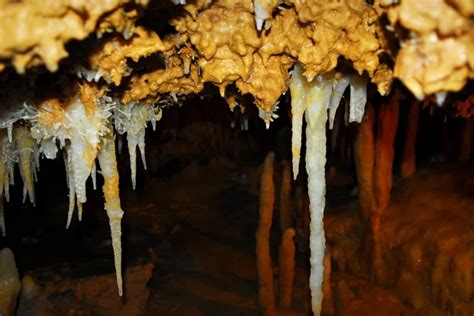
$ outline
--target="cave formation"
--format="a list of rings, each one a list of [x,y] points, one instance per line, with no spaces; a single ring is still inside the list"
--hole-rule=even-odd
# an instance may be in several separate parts
[[[229,315],[233,314],[296,315],[471,315],[474,311],[474,240],[472,163],[473,149],[474,5],[472,1],[356,0],[329,1],[309,0],[206,0],[186,1],[142,0],[18,1],[4,0],[0,2],[0,248],[0,313],[8,315],[53,314],[138,314]]]

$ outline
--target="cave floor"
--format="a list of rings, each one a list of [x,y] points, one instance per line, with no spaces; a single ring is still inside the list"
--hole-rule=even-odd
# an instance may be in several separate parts
[[[128,179],[123,180],[123,208],[126,212],[123,223],[124,267],[132,267],[152,262],[154,266],[152,276],[148,284],[149,298],[141,314],[152,315],[259,315],[257,299],[258,286],[255,263],[255,243],[254,239],[258,216],[258,166],[240,167],[229,161],[221,159],[202,164],[195,162],[189,163],[179,172],[165,178],[149,178],[135,192],[128,188]],[[63,279],[87,278],[96,275],[113,273],[113,262],[107,222],[100,195],[92,193],[85,209],[82,224],[75,219],[69,231],[63,230],[67,199],[48,206],[47,212],[62,216],[47,216],[45,205],[38,205],[39,211],[20,210],[33,218],[8,238],[19,241],[13,244],[21,274],[30,273],[43,284]],[[326,223],[328,244],[332,248],[333,272],[332,276],[333,294],[340,315],[379,315],[382,311],[386,315],[410,314],[410,297],[403,297],[403,302],[390,292],[369,282],[371,278],[362,272],[363,260],[351,257],[359,254],[360,240],[355,197],[350,197],[351,180],[343,177],[329,184]],[[435,195],[437,205],[444,205],[447,209],[438,206],[435,214],[447,211],[451,216],[443,216],[444,226],[469,231],[461,238],[469,238],[472,246],[472,207],[473,185],[468,172],[462,167],[425,168],[411,179],[398,182],[394,190],[393,202],[386,221],[401,208],[399,219],[386,226],[385,234],[400,235],[396,232],[406,226],[409,232],[430,231],[426,220],[433,217],[426,206]],[[283,315],[309,315],[307,286],[308,274],[306,255],[298,251],[296,261],[297,268],[292,309],[278,312]],[[277,228],[272,228],[271,244],[275,267],[279,238]],[[10,225],[20,225],[19,215],[11,215]],[[420,215],[411,220],[414,207]],[[416,198],[418,192],[432,192]],[[349,255],[342,256],[336,251],[346,251]],[[341,262],[354,259],[358,264]],[[419,208],[420,201],[425,201],[423,208]],[[65,190],[58,187],[58,194]],[[440,190],[449,185],[449,190]],[[449,210],[449,204],[456,209]]]

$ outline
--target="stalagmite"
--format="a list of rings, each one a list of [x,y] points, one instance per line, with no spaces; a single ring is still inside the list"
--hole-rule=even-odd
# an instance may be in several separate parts
[[[390,198],[390,194],[392,186],[392,170],[394,154],[394,143],[398,124],[399,104],[399,96],[398,92],[395,92],[388,105],[381,105],[378,113],[377,120],[378,128],[375,140],[375,151],[374,174],[374,189],[376,205],[378,212],[383,211],[388,205]]]
[[[389,203],[392,186],[392,172],[394,153],[394,143],[398,124],[399,106],[399,100],[400,96],[397,90],[391,97],[388,105],[383,104],[379,107],[379,111],[377,117],[378,130],[375,139],[375,144],[374,181],[373,185],[375,204],[375,209],[370,218],[372,238],[371,253],[372,274],[377,282],[382,282],[386,279],[385,274],[386,269],[383,258],[383,253],[381,247],[381,215],[387,207]]]
[[[121,221],[124,212],[121,208],[121,203],[119,193],[119,176],[117,166],[114,137],[112,131],[112,127],[110,127],[110,133],[102,139],[102,147],[98,157],[102,175],[104,178],[103,190],[105,202],[105,208],[109,221],[111,232],[112,243],[114,254],[115,268],[119,295],[122,296],[123,292],[122,269],[121,258],[122,254],[121,243]]]
[[[292,93],[292,108],[305,110],[306,128],[306,169],[308,176],[308,192],[310,200],[310,214],[311,218],[310,227],[310,247],[311,251],[310,262],[311,268],[310,285],[312,300],[312,310],[315,315],[319,315],[321,310],[322,297],[323,263],[325,244],[325,240],[323,222],[323,218],[325,203],[325,174],[326,152],[326,133],[327,111],[329,104],[333,87],[333,72],[319,76],[309,83],[303,76],[301,70],[297,64],[294,69],[290,85],[293,86]]]
[[[34,156],[37,150],[37,146],[29,131],[25,126],[19,125],[14,130],[14,136],[15,142],[19,152],[19,162],[20,170],[24,185],[23,194],[23,202],[25,202],[27,194],[30,201],[35,206],[34,179],[34,173],[36,168],[35,163]]]
[[[417,133],[419,113],[419,105],[417,101],[414,100],[409,103],[408,118],[408,124],[406,129],[406,133],[405,144],[403,145],[403,149],[400,168],[400,175],[404,178],[413,175],[416,169],[416,159],[415,148]]]
[[[293,228],[289,228],[284,231],[281,242],[279,250],[279,281],[280,303],[280,307],[290,307],[292,300],[293,286],[295,270],[295,250],[294,237],[296,232]]]
[[[280,195],[280,227],[282,234],[288,228],[293,227],[293,217],[291,205],[291,163],[285,159],[282,163],[282,175]]]
[[[17,299],[19,294],[21,290],[21,284],[13,253],[9,248],[5,248],[0,251],[0,315],[12,316],[16,314],[15,313],[17,303]]]
[[[465,162],[469,161],[472,153],[473,143],[473,135],[474,126],[473,117],[469,117],[464,120],[464,124],[462,130],[461,142],[460,147],[459,157],[459,161],[464,162]]]
[[[374,108],[369,102],[366,107],[366,111],[365,116],[362,122],[358,127],[356,137],[354,143],[354,157],[358,183],[359,206],[363,217],[367,220],[375,207],[373,182],[374,166],[374,114]]]
[[[273,177],[273,171],[274,153],[272,152],[267,155],[265,160],[260,183],[261,188],[260,193],[259,220],[258,228],[256,234],[256,247],[257,267],[259,283],[259,304],[264,315],[275,315],[274,292],[273,267],[271,258],[269,241],[273,212],[275,196]]]

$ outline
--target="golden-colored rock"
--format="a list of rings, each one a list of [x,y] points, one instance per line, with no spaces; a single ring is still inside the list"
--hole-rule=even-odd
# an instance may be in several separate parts
[[[391,81],[391,73],[387,68],[379,67],[378,54],[383,50],[378,39],[382,34],[377,26],[377,16],[372,7],[361,1],[349,1],[333,2],[317,1],[289,2],[295,8],[279,8],[269,30],[257,33],[251,1],[240,1],[236,3],[227,1],[218,1],[207,7],[203,4],[198,5],[199,9],[193,6],[187,9],[190,14],[176,19],[172,22],[180,34],[187,34],[199,57],[198,63],[202,71],[203,82],[212,82],[224,90],[225,86],[234,82],[243,94],[248,93],[254,95],[257,106],[265,112],[271,112],[280,95],[287,89],[288,70],[297,59],[305,67],[305,76],[311,79],[336,67],[339,55],[351,60],[359,74],[366,70],[372,77],[378,69],[375,83],[379,86],[379,91],[387,94]]]
[[[379,64],[379,65],[375,71],[374,75],[371,80],[377,87],[378,88],[378,92],[382,95],[387,95],[390,91],[393,80],[393,71],[385,64]]]
[[[142,27],[136,27],[128,40],[125,39],[120,35],[102,42],[98,49],[89,56],[89,62],[93,70],[99,72],[108,81],[112,81],[115,85],[119,85],[123,77],[131,72],[127,62],[128,58],[136,63],[141,57],[145,57],[153,53],[171,48],[166,46],[155,32],[147,30]]]
[[[87,82],[82,82],[79,86],[79,98],[85,108],[87,115],[93,115],[96,109],[97,105],[96,103],[98,98],[104,96],[106,91],[104,86],[99,87],[95,84]]]
[[[188,15],[174,22],[178,32],[182,33],[187,32],[191,43],[195,46],[200,55],[209,60],[214,56],[221,47],[228,46],[232,52],[242,56],[250,54],[261,45],[261,41],[254,26],[254,18],[251,12],[251,6],[250,1],[242,1],[226,3],[219,1],[199,13],[195,19]]]
[[[199,57],[198,64],[202,73],[202,81],[211,82],[219,86],[223,92],[226,86],[240,79],[246,80],[251,76],[254,59],[253,53],[261,44],[261,39],[258,35],[254,25],[254,17],[252,13],[252,3],[248,1],[218,1],[199,13],[192,9],[192,14],[176,19],[173,23],[180,34],[186,35],[194,46]]]
[[[155,100],[159,98],[159,94],[169,93],[173,93],[178,95],[185,94],[197,93],[203,89],[203,84],[201,80],[197,66],[191,64],[188,75],[185,75],[183,65],[183,61],[175,55],[171,55],[167,61],[167,67],[164,69],[159,69],[152,72],[138,75],[132,77],[128,86],[122,97],[122,102],[125,104],[132,101],[145,100]]]
[[[253,95],[257,106],[265,112],[272,113],[275,105],[281,95],[287,88],[287,82],[289,78],[288,70],[292,65],[290,58],[284,55],[280,56],[272,56],[265,65],[260,56],[256,54],[254,56],[254,62],[251,77],[247,80],[239,79],[236,83],[242,94],[249,93]]]
[[[70,40],[82,40],[95,30],[98,21],[103,15],[111,12],[123,5],[131,2],[122,0],[78,1],[56,1],[52,0],[44,1],[27,0],[19,2],[15,1],[0,1],[0,58],[11,61],[19,73],[24,73],[26,68],[44,63],[49,71],[56,71],[60,60],[69,55],[63,46]]]
[[[387,9],[388,18],[393,27],[399,23],[409,34],[409,38],[402,38],[401,49],[396,58],[396,63],[394,69],[394,75],[406,85],[419,100],[423,99],[425,95],[448,91],[458,91],[463,87],[468,79],[474,77],[474,22],[470,16],[474,6],[467,1],[456,1],[432,0],[426,1],[404,0],[398,5],[392,6]]]
[[[468,61],[469,56],[474,54],[474,49],[466,42],[474,40],[474,30],[462,38],[458,39],[451,37],[440,39],[434,32],[409,42],[402,48],[397,56],[397,60],[394,71],[394,75],[402,80],[404,83],[418,99],[422,99],[427,94],[431,94],[444,91],[458,91],[463,87],[469,76],[473,76],[474,72],[472,67]]]
[[[283,10],[272,20],[272,27],[268,33],[262,34],[263,38],[263,42],[258,51],[265,64],[272,55],[277,55],[286,54],[296,58],[300,56],[299,62],[305,63],[306,57],[310,52],[313,45],[312,41],[306,36],[304,27],[299,23],[297,13],[293,10]]]
[[[104,15],[100,20],[96,30],[97,35],[99,38],[103,36],[103,34],[108,33],[115,31],[123,34],[125,38],[129,38],[135,29],[135,24],[136,20],[140,15],[139,9],[147,5],[148,0],[142,1],[136,1],[137,3],[141,2],[141,7],[131,7],[129,6],[126,10],[123,6],[114,11],[108,14]]]
[[[63,112],[63,107],[71,101],[65,101],[58,98],[52,98],[43,102],[38,106],[37,123],[40,126],[44,126],[50,128],[54,126],[54,124],[61,123],[66,120],[64,110]]]
[[[295,6],[299,21],[303,23],[308,23],[307,30],[307,36],[313,41],[312,54],[308,54],[309,60],[298,58],[301,63],[305,65],[305,75],[310,78],[320,73],[332,70],[337,65],[337,58],[341,55],[352,61],[356,70],[361,74],[365,69],[372,77],[379,62],[377,56],[381,48],[376,35],[376,26],[377,16],[373,8],[361,0],[353,1],[333,1],[309,0],[307,1],[288,1]]]

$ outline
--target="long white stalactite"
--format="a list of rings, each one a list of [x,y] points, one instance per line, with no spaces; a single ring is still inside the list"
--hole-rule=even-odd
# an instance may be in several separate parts
[[[322,287],[324,270],[323,266],[325,247],[325,239],[323,218],[324,214],[326,185],[325,180],[326,148],[326,124],[328,120],[328,108],[331,116],[331,125],[338,106],[346,87],[351,83],[351,108],[356,107],[350,111],[357,114],[351,118],[357,121],[359,117],[360,108],[364,109],[366,98],[366,80],[353,76],[349,79],[345,76],[337,80],[333,72],[318,76],[309,82],[304,78],[302,66],[296,65],[289,85],[292,99],[292,146],[294,179],[297,177],[301,150],[302,128],[303,124],[302,117],[304,112],[306,123],[306,169],[308,176],[308,193],[310,201],[310,248],[311,252],[310,261],[311,270],[310,275],[310,285],[312,310],[315,315],[320,315],[323,295]]]
[[[98,156],[101,172],[104,180],[103,190],[105,202],[105,209],[109,219],[114,257],[116,276],[119,295],[123,295],[122,265],[121,230],[121,220],[124,213],[121,208],[121,204],[119,192],[119,177],[116,158],[114,137],[112,128],[110,128],[110,134],[102,139],[103,143],[103,146]]]
[[[309,90],[309,95],[306,96],[307,106],[305,114],[306,124],[306,168],[308,176],[308,194],[310,198],[310,247],[311,251],[310,262],[311,269],[310,280],[310,287],[312,295],[312,309],[315,314],[319,316],[321,310],[322,296],[323,266],[325,243],[325,239],[323,223],[323,219],[325,204],[325,192],[326,188],[325,181],[326,148],[326,133],[327,107],[332,89],[332,82],[323,78],[316,78],[313,85]]]

